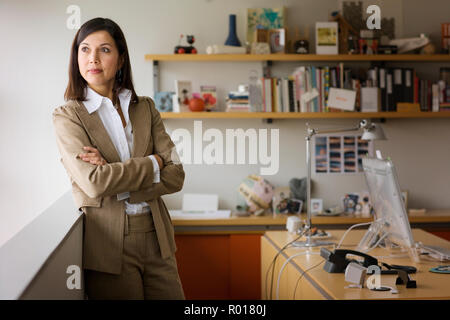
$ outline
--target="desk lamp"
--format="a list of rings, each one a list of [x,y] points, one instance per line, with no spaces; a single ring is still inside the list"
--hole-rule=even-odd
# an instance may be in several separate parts
[[[312,247],[333,245],[333,242],[319,241],[313,241],[311,233],[311,156],[310,143],[313,136],[317,134],[331,134],[363,130],[362,140],[386,140],[384,132],[380,125],[373,123],[369,120],[361,120],[357,127],[331,130],[320,130],[311,128],[307,122],[306,151],[307,177],[307,219],[305,227],[305,231],[306,241],[297,241],[293,243],[293,246],[300,247]]]

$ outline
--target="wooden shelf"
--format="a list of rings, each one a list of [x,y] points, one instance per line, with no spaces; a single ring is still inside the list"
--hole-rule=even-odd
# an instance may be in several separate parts
[[[204,61],[229,61],[233,62],[256,61],[320,61],[324,62],[333,61],[369,61],[411,61],[434,62],[438,62],[445,61],[450,62],[450,54],[437,54],[431,55],[409,54],[379,55],[323,55],[307,54],[303,55],[299,54],[269,54],[265,55],[243,54],[166,54],[148,54],[144,56],[146,60],[159,61]]]
[[[387,118],[391,119],[396,118],[450,118],[450,112],[383,112],[373,113],[351,112],[323,112],[309,113],[291,112],[287,113],[281,112],[182,112],[178,113],[170,112],[160,112],[162,119],[205,119],[209,118],[214,119],[348,119]]]

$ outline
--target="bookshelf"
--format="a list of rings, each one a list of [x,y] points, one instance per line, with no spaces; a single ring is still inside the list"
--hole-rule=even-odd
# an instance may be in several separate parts
[[[440,54],[426,55],[416,54],[358,55],[340,54],[336,55],[296,54],[266,54],[262,55],[246,54],[145,54],[145,60],[153,62],[154,68],[154,86],[155,92],[158,91],[159,73],[159,62],[271,62],[275,61],[284,62],[367,62],[427,62],[434,63],[439,62],[450,63],[450,54]],[[378,112],[374,113],[358,112],[182,112],[178,113],[168,112],[162,112],[160,116],[164,119],[354,119],[367,118],[390,119],[436,118],[450,118],[450,112]]]
[[[450,54],[421,55],[417,54],[402,54],[380,55],[323,55],[307,54],[303,55],[297,54],[268,54],[264,55],[244,54],[214,54],[210,55],[206,54],[145,54],[145,59],[149,61],[177,61],[181,62],[196,61],[200,62],[215,61],[233,62],[264,61],[307,61],[336,62],[355,61],[353,62],[392,61],[404,62],[406,61],[429,62],[450,62]]]
[[[162,119],[358,119],[365,118],[378,119],[380,118],[385,119],[416,118],[450,118],[450,112],[378,112],[374,113],[364,112],[310,112],[306,113],[298,112],[182,112],[178,113],[170,112],[161,112],[160,114]]]

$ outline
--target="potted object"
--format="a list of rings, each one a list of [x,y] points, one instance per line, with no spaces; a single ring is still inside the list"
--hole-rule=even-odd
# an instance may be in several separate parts
[[[203,99],[201,99],[200,95],[194,93],[192,98],[189,101],[189,109],[193,112],[200,112],[204,111],[205,107],[205,103]]]

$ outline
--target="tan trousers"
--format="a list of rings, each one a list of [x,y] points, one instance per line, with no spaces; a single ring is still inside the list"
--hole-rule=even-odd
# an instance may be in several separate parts
[[[117,275],[85,269],[85,283],[86,293],[89,300],[104,299],[133,299],[137,300],[148,299],[185,299],[177,268],[176,260],[174,255],[167,259],[162,259],[151,213],[145,213],[137,215],[126,215],[124,236],[123,257],[122,273]]]

